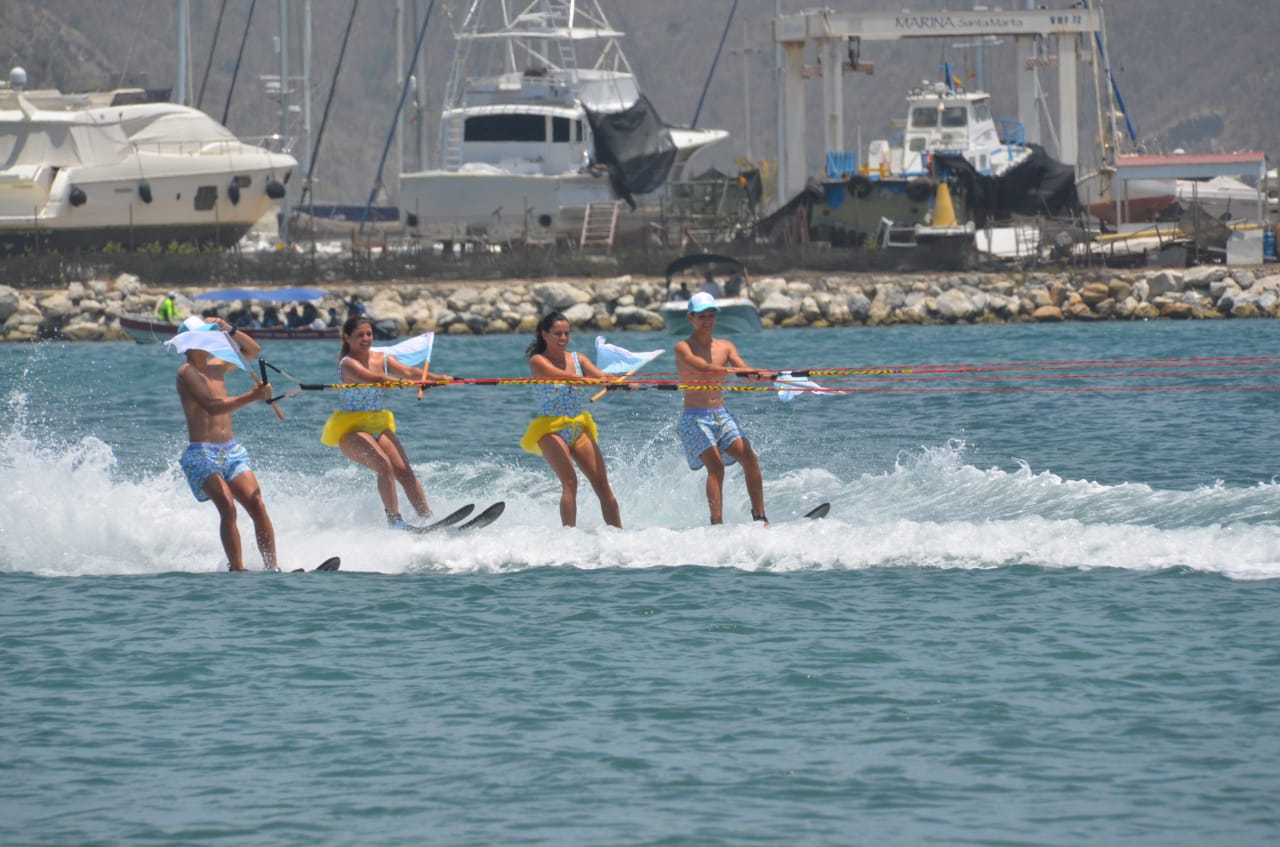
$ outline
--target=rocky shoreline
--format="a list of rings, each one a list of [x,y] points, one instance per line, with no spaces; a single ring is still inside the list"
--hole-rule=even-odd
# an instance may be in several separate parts
[[[1280,270],[1269,266],[1250,267],[1200,266],[1182,270],[895,274],[800,274],[752,279],[748,294],[758,305],[765,328],[1168,319],[1258,318],[1280,316]],[[665,280],[626,276],[606,279],[403,282],[374,285],[329,286],[329,297],[317,302],[323,314],[332,306],[344,315],[346,300],[358,296],[375,319],[395,321],[399,333],[485,334],[530,333],[539,317],[551,308],[563,312],[577,329],[659,331],[664,328],[657,306],[666,299]],[[114,279],[71,283],[64,289],[17,289],[0,284],[0,340],[16,342],[52,339],[79,341],[130,340],[119,324],[120,315],[150,316],[167,289],[145,285],[135,277],[124,274]],[[177,303],[182,315],[201,311],[188,297],[199,292],[180,288]]]

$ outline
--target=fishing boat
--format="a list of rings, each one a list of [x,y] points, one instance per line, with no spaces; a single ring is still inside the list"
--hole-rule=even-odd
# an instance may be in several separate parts
[[[641,231],[654,202],[645,196],[688,171],[693,154],[728,136],[728,132],[667,126],[643,94],[621,48],[622,33],[611,26],[596,0],[471,0],[458,35],[440,121],[437,168],[400,175],[400,204],[410,228],[425,239],[462,241],[585,242],[589,231],[603,229],[611,242],[619,233]]]
[[[254,302],[277,303],[309,303],[328,296],[328,291],[311,288],[248,289],[216,289],[195,295],[193,301],[249,304]],[[257,341],[305,341],[336,340],[340,339],[340,325],[317,326],[308,324],[292,328],[286,326],[258,327],[245,327]],[[172,338],[180,327],[151,315],[132,314],[119,316],[119,326],[139,344],[163,343]],[[385,328],[380,334],[375,321],[375,335],[383,339],[394,336],[394,326],[388,336]]]
[[[1074,207],[1077,201],[1073,190],[1074,168],[1053,161],[1041,147],[1027,143],[1022,122],[993,118],[989,92],[966,89],[948,65],[944,65],[944,81],[924,82],[907,93],[901,130],[889,138],[871,141],[864,163],[852,173],[828,171],[820,191],[808,191],[806,221],[811,239],[842,247],[910,247],[889,261],[893,264],[965,268],[973,261],[975,223],[978,227],[1017,214],[1057,213]]]
[[[71,95],[54,89],[27,90],[25,70],[14,68],[7,86],[0,84],[0,252],[101,249],[113,244],[128,250],[147,244],[191,243],[231,247],[284,196],[286,184],[297,163],[291,155],[242,141],[203,111],[167,101],[168,92],[133,88]]]
[[[964,89],[947,66],[944,81],[924,83],[908,92],[903,130],[889,139],[873,140],[869,146],[866,165],[858,172],[868,179],[904,179],[933,177],[932,159],[935,154],[962,155],[980,175],[999,176],[1031,156],[1032,148],[1025,141],[1025,130],[1021,122],[993,118],[989,95],[986,91]]]
[[[692,331],[688,318],[688,303],[693,293],[705,291],[715,297],[719,313],[716,320],[716,332],[726,334],[743,334],[761,331],[762,327],[758,307],[748,294],[749,281],[746,266],[736,258],[718,254],[702,253],[683,256],[669,264],[665,271],[668,299],[658,307],[668,333],[685,335]]]

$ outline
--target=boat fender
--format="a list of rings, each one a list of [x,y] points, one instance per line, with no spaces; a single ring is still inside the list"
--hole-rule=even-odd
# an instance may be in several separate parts
[[[138,194],[140,198],[145,204],[149,204],[152,202],[153,198],[151,187],[147,181],[143,180],[138,184]]]
[[[847,181],[847,190],[857,198],[864,199],[870,195],[873,185],[871,180],[866,175],[860,174],[855,174]]]
[[[548,228],[552,226],[553,220],[549,214],[543,214],[539,215],[538,220],[539,225],[544,228]]]
[[[266,183],[266,193],[269,198],[276,200],[283,198],[286,192],[283,184],[277,180],[271,179]]]
[[[406,223],[409,228],[417,228],[419,223],[417,214],[411,212],[406,214]]]
[[[80,187],[74,185],[70,187],[69,196],[69,201],[74,208],[82,205],[87,201],[87,197],[85,193]]]
[[[228,197],[233,205],[238,205],[240,198],[240,187],[237,181],[233,179],[227,188]]]
[[[933,194],[934,190],[934,185],[933,180],[926,178],[917,178],[909,182],[906,189],[906,193],[909,200],[919,203],[928,201]]]

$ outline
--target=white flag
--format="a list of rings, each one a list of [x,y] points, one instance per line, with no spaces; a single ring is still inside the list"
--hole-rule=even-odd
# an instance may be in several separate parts
[[[375,352],[382,353],[393,357],[402,364],[412,367],[428,363],[431,359],[434,340],[434,332],[427,332],[390,346],[377,346],[370,348]]]
[[[634,371],[663,354],[665,350],[658,350],[642,352],[632,352],[612,344],[607,343],[603,336],[597,336],[596,341],[596,364],[604,373],[619,375]]]
[[[186,328],[164,344],[182,354],[191,349],[197,349],[205,351],[217,358],[228,362],[246,371],[251,369],[244,359],[238,346],[230,337],[215,324],[194,324],[202,320],[198,318],[189,318],[182,325]]]
[[[809,380],[794,376],[791,372],[783,371],[775,378],[775,384],[778,388],[778,399],[782,402],[791,402],[795,397],[805,394],[822,395],[836,393],[831,389],[824,388],[816,383]]]

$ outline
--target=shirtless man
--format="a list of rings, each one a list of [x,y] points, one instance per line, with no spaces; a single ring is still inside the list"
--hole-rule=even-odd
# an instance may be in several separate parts
[[[705,466],[707,470],[706,492],[712,524],[721,524],[723,519],[722,487],[726,465],[736,462],[742,465],[754,520],[768,526],[764,502],[762,476],[757,456],[742,431],[736,417],[724,407],[722,392],[713,388],[685,389],[679,432],[688,465],[693,471]],[[741,359],[735,344],[712,336],[719,307],[709,293],[698,292],[689,299],[688,318],[693,327],[692,336],[675,344],[678,372],[684,384],[703,386],[723,386],[725,377],[733,375],[755,380],[772,380],[778,374],[752,368]]]
[[[236,366],[203,350],[191,349],[186,352],[186,362],[178,370],[177,389],[187,420],[189,443],[179,462],[197,501],[213,501],[219,512],[221,541],[232,571],[245,571],[237,522],[236,501],[244,506],[253,522],[257,544],[267,570],[278,570],[274,531],[246,450],[234,440],[231,413],[258,400],[268,400],[272,395],[271,385],[265,383],[235,397],[228,396],[224,375]],[[246,358],[253,358],[261,350],[258,343],[220,318],[207,319],[228,333]]]

